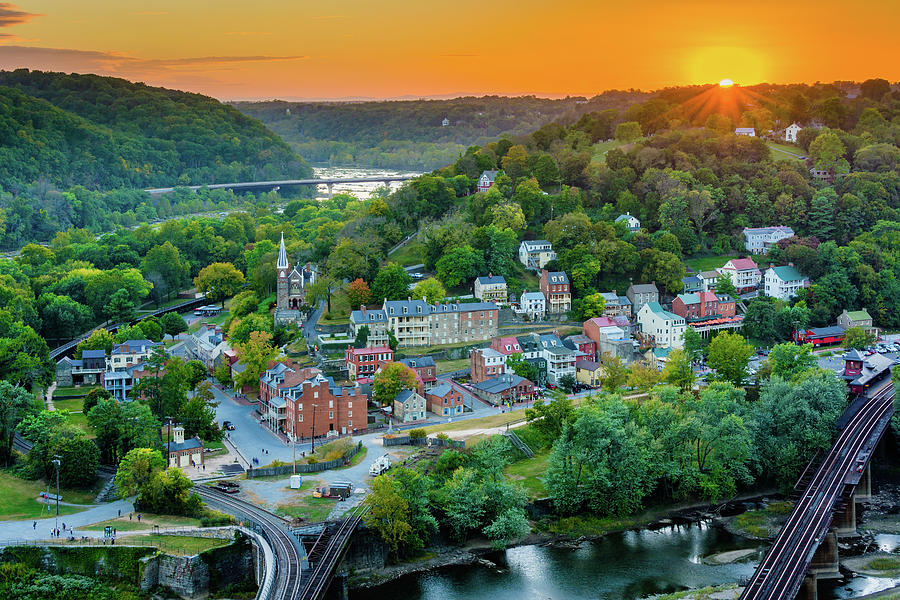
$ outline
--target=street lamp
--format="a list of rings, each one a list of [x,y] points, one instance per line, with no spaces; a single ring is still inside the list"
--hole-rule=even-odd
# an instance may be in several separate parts
[[[316,404],[311,404],[314,410],[313,412],[312,433],[312,437],[311,454],[314,454],[315,446],[315,428],[316,410],[319,406]]]
[[[171,459],[171,429],[173,418],[167,416],[165,418],[167,422],[167,430],[168,428],[167,437],[167,451],[166,462],[167,468],[170,466],[169,463]]]
[[[56,508],[55,525],[54,532],[58,531],[59,509],[59,497],[60,493],[59,488],[59,471],[61,464],[59,455],[54,455],[54,460],[51,461],[56,468]]]

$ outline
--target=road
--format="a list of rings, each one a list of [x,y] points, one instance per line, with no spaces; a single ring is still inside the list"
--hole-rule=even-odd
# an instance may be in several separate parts
[[[86,510],[78,513],[60,516],[58,522],[60,528],[64,522],[67,527],[74,527],[76,536],[102,537],[103,531],[89,531],[79,529],[84,526],[116,518],[121,514],[127,514],[135,511],[132,502],[128,500],[120,500],[114,502],[97,505],[92,505]],[[0,521],[0,540],[42,540],[49,539],[49,533],[57,523],[55,515],[48,518],[36,519],[37,527],[32,526],[35,520],[7,521]]]
[[[886,427],[893,410],[894,388],[889,383],[873,392],[871,397],[849,421],[815,472],[778,536],[758,567],[741,596],[741,600],[758,600],[776,598],[794,598],[800,587],[816,549],[831,525],[836,504],[840,502],[848,485],[854,485],[859,476],[858,466],[866,463],[879,438],[875,433]]]

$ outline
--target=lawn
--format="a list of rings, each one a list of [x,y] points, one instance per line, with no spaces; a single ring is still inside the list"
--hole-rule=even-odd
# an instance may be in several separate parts
[[[805,155],[803,149],[799,147],[771,142],[767,142],[767,144],[770,148],[772,150],[770,154],[773,160],[778,161],[795,161],[800,162],[799,156]]]
[[[149,535],[129,536],[121,539],[119,543],[153,546],[168,554],[192,556],[216,548],[226,546],[232,543],[231,539],[226,539],[163,534],[159,535]]]
[[[322,316],[319,322],[325,325],[348,324],[351,308],[345,290],[339,289],[332,294],[331,303],[331,309],[329,312],[327,306]],[[358,309],[358,307],[353,308]]]
[[[547,497],[547,492],[542,477],[546,473],[547,467],[547,462],[550,454],[549,449],[538,453],[532,458],[521,459],[511,464],[504,468],[504,474],[516,483],[521,485],[531,499],[542,498]]]
[[[201,522],[200,519],[189,517],[166,515],[160,515],[148,513],[141,513],[141,521],[138,521],[135,512],[130,520],[128,514],[125,514],[121,517],[104,521],[80,528],[87,530],[102,531],[107,526],[113,527],[121,531],[135,531],[152,530],[155,525],[159,525],[162,528],[171,527],[200,526]]]
[[[436,370],[437,374],[449,373],[467,368],[470,366],[470,362],[468,358],[442,361],[436,361]]]
[[[275,512],[280,515],[292,518],[300,518],[308,522],[320,522],[325,521],[337,502],[335,499],[323,498],[316,498],[310,495],[306,495],[298,499],[291,503],[279,504],[276,508]]]
[[[54,400],[53,404],[56,410],[66,410],[72,412],[81,412],[83,408],[84,398],[73,398],[75,399]]]
[[[425,250],[423,244],[416,240],[412,240],[392,254],[387,258],[387,262],[394,262],[404,267],[423,263]]]
[[[358,465],[365,460],[367,454],[368,448],[363,446],[351,459],[349,464],[342,467],[338,467],[338,470],[352,467]]]
[[[39,494],[47,491],[47,484],[41,480],[30,481],[18,478],[6,472],[0,471],[0,488],[3,492],[0,496],[0,520],[22,520],[43,518],[57,514],[55,503],[50,505],[51,512],[47,512],[46,505],[37,501]],[[59,505],[60,515],[67,515],[81,512],[84,508]],[[70,492],[66,490],[61,490],[62,501],[83,501],[83,495],[76,498],[74,493],[70,498]],[[55,494],[55,486],[51,491]]]
[[[708,271],[717,269],[723,266],[728,261],[735,257],[735,255],[718,255],[714,256],[698,257],[689,258],[684,260],[685,265],[697,272]]]
[[[86,415],[80,412],[76,413],[70,413],[68,416],[68,422],[85,433],[87,437],[92,439],[96,437],[92,428],[89,426]]]
[[[203,323],[216,324],[223,324],[229,317],[231,313],[227,310],[214,317],[204,317],[190,325],[188,331],[189,335],[196,332],[203,326]]]
[[[59,396],[73,396],[84,397],[94,389],[96,389],[100,386],[83,385],[85,386],[79,386],[57,387],[54,391],[54,397]]]
[[[592,155],[599,158],[601,162],[605,162],[606,154],[610,149],[627,146],[630,144],[622,141],[612,140],[607,140],[605,141],[601,141],[596,143],[591,147]],[[636,141],[641,141],[645,138],[641,138],[642,139]]]
[[[491,428],[499,427],[511,423],[523,421],[525,417],[524,411],[514,411],[512,412],[500,413],[484,417],[472,419],[460,420],[450,423],[445,423],[428,426],[423,428],[427,433],[449,432]]]

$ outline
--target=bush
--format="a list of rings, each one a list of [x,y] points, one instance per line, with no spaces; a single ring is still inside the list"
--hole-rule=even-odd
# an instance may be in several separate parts
[[[410,439],[423,439],[426,437],[426,433],[424,429],[418,428],[409,431],[409,435]]]
[[[215,510],[206,509],[200,517],[201,525],[203,527],[212,527],[229,525],[233,522],[233,518],[229,515]]]
[[[436,437],[441,440],[450,440],[449,435],[443,432],[439,433],[438,433]]]
[[[310,455],[307,459],[307,464],[313,465],[318,463],[319,461],[317,457]]]

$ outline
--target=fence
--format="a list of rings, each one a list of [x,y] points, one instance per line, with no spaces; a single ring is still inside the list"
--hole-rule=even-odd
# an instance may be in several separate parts
[[[252,468],[246,471],[247,479],[279,475],[293,474],[296,467],[296,473],[310,473],[319,472],[340,467],[345,465],[350,460],[362,449],[362,442],[359,442],[356,446],[349,451],[341,458],[330,461],[318,462],[314,464],[307,464],[307,463],[292,465],[291,464],[274,467]]]
[[[401,445],[426,446],[429,447],[442,447],[465,448],[465,441],[447,439],[434,437],[424,438],[412,438],[407,434],[402,436],[384,437],[382,441],[385,447]]]

